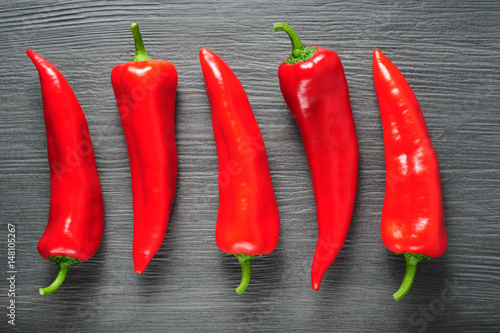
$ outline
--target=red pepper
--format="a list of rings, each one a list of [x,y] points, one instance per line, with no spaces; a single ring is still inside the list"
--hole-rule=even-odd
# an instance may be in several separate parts
[[[406,260],[406,273],[401,287],[394,295],[395,300],[401,299],[411,288],[416,270],[417,263],[423,258],[433,258],[442,255],[448,246],[444,222],[444,216],[438,160],[430,139],[423,115],[416,97],[406,80],[396,66],[377,49],[373,53],[373,73],[375,89],[378,99],[384,133],[386,176],[385,198],[383,207],[381,224],[382,240],[389,250],[396,253],[404,253]]]
[[[293,48],[292,55],[279,66],[278,75],[283,97],[299,127],[311,173],[317,211],[318,239],[311,270],[312,289],[319,290],[323,275],[333,262],[343,246],[351,221],[357,188],[358,168],[358,145],[350,103],[348,87],[341,61],[335,52],[319,47],[309,47],[303,48],[299,38],[290,26],[284,23],[274,23],[274,30],[283,30],[290,36]]]
[[[251,259],[256,255],[264,255],[274,251],[279,237],[279,214],[273,188],[263,139],[244,89],[228,65],[216,54],[206,49],[202,49],[199,54],[207,92],[210,101],[214,133],[219,163],[219,208],[216,227],[216,242],[220,250],[228,254],[234,254],[240,262],[242,270],[242,281],[236,290],[240,295],[247,288],[250,279]]]
[[[120,115],[128,150],[132,182],[134,221],[133,256],[135,272],[142,273],[163,243],[176,189],[177,167],[177,157],[175,137],[175,102],[177,83],[177,70],[169,61],[151,60],[146,53],[138,27],[135,22],[131,27],[135,42],[136,54],[131,62],[115,66],[110,75]]]
[[[47,226],[38,244],[38,250],[41,256],[58,264],[60,270],[54,282],[48,288],[40,288],[40,295],[48,295],[57,290],[64,281],[70,265],[86,261],[94,255],[100,245],[103,232],[103,223],[104,219],[102,194],[97,172],[93,149],[87,123],[81,107],[69,84],[56,67],[34,52],[28,49],[27,53],[38,71],[40,79],[47,138],[47,147],[50,172],[51,195],[49,216]]]

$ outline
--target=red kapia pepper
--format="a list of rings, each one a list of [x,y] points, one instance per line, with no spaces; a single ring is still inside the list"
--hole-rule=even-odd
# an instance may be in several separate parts
[[[219,179],[219,207],[216,228],[216,242],[221,251],[235,255],[241,264],[242,272],[241,283],[236,290],[239,295],[247,288],[250,278],[251,260],[254,256],[268,254],[275,249],[279,236],[279,214],[273,188],[263,139],[244,89],[230,67],[216,54],[206,49],[202,49],[199,54],[207,92],[211,107],[213,127],[218,157]]]
[[[48,288],[40,288],[40,295],[48,295],[57,290],[64,281],[70,265],[86,261],[93,256],[99,247],[102,239],[104,218],[102,192],[97,172],[93,148],[85,116],[79,103],[69,84],[57,68],[33,51],[28,50],[27,54],[34,63],[40,78],[44,117],[46,126],[48,158],[50,171],[51,194],[49,216],[47,226],[38,244],[38,250],[41,256],[58,264],[60,270],[54,282]]]
[[[312,289],[319,290],[323,275],[333,262],[343,246],[351,221],[357,188],[358,170],[358,143],[350,104],[348,87],[341,61],[335,52],[319,47],[307,47],[303,48],[299,38],[289,25],[282,23],[274,23],[274,30],[284,30],[290,37],[293,49],[292,55],[279,66],[278,75],[281,89],[284,99],[299,127],[311,173],[317,211],[318,239],[311,270]]]
[[[177,171],[177,157],[175,137],[175,102],[177,83],[177,70],[169,61],[152,60],[147,56],[137,23],[132,23],[131,28],[134,36],[136,53],[131,62],[114,66],[111,75],[111,79],[125,136],[129,157],[132,185],[134,220],[133,255],[135,273],[142,273],[163,243],[176,189]]]
[[[404,254],[406,259],[406,273],[400,289],[393,295],[396,301],[400,299],[411,289],[417,264],[423,257],[429,259],[442,255],[447,247],[447,239],[444,222],[444,213],[438,160],[429,135],[417,98],[398,68],[377,49],[373,54],[373,74],[375,90],[377,94],[384,134],[386,177],[385,195],[381,223],[382,240],[390,251]]]

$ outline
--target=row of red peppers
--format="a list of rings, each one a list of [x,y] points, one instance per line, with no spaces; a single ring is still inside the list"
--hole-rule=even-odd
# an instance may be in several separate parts
[[[351,220],[356,195],[358,168],[358,143],[350,104],[348,87],[341,61],[335,52],[319,47],[303,47],[297,34],[286,23],[274,23],[274,30],[283,30],[290,36],[293,49],[291,56],[278,67],[278,78],[284,99],[299,127],[311,173],[317,212],[318,239],[311,270],[312,289],[318,290],[323,276],[343,247]],[[244,89],[230,67],[216,54],[203,48],[199,55],[207,93],[211,106],[213,128],[219,162],[219,207],[215,236],[218,247],[225,253],[235,255],[242,267],[242,281],[236,290],[240,295],[249,284],[252,257],[271,253],[277,245],[279,234],[279,214],[273,188],[263,139]],[[382,240],[389,250],[406,255],[407,268],[405,279],[394,297],[397,301],[410,289],[418,260],[440,256],[447,246],[438,162],[417,99],[401,73],[378,49],[374,53],[373,66],[374,84],[379,103],[384,133],[386,169],[386,189],[382,217]],[[135,42],[136,54],[132,61],[112,68],[111,79],[128,149],[132,183],[134,222],[133,257],[136,272],[141,274],[163,243],[176,189],[177,173],[177,158],[174,121],[177,80],[177,70],[169,61],[151,60],[146,53],[138,27],[135,23],[131,26]],[[57,278],[49,287],[40,289],[41,295],[53,293],[63,282],[70,265],[88,260],[97,250],[102,238],[104,214],[102,195],[89,131],[82,109],[65,78],[54,66],[30,49],[28,53],[40,74],[51,181],[51,202],[47,227],[38,245],[41,256],[56,262],[60,268]]]

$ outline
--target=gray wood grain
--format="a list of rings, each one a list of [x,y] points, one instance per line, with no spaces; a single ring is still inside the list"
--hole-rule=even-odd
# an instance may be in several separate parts
[[[0,315],[2,332],[12,328],[6,321],[7,289],[7,223],[17,225],[16,329],[23,332],[158,331],[385,331],[483,332],[500,330],[499,182],[500,118],[500,3],[496,1],[359,1],[355,2],[303,1],[137,1],[4,1],[0,10],[0,21],[3,26],[0,68],[0,231]],[[351,226],[344,249],[325,276],[320,292],[312,292],[309,273],[317,234],[315,207],[309,172],[297,126],[283,102],[276,73],[279,63],[288,55],[291,45],[283,32],[272,33],[274,21],[286,21],[296,29],[305,45],[319,45],[337,51],[345,67],[360,147],[359,188]],[[371,76],[371,52],[379,47],[403,72],[419,99],[440,162],[449,246],[444,256],[420,265],[410,294],[396,304],[391,298],[404,276],[404,258],[389,253],[382,244],[379,229],[385,178],[381,121]],[[264,138],[281,218],[281,235],[276,252],[254,260],[250,286],[241,297],[234,292],[241,274],[236,259],[227,257],[215,245],[214,232],[218,203],[216,154],[208,103],[197,53],[203,46],[217,53],[233,68],[246,90]],[[142,275],[134,274],[131,255],[133,227],[129,168],[125,142],[108,74],[115,65],[130,60],[134,51],[129,25],[138,21],[150,57],[169,60],[178,68],[179,78],[176,112],[176,133],[179,158],[178,188],[164,245]],[[59,68],[74,90],[86,115],[93,141],[105,205],[105,230],[102,245],[91,261],[71,267],[63,287],[51,296],[39,297],[37,288],[50,284],[58,268],[38,255],[36,246],[46,224],[50,194],[45,132],[38,75],[24,52],[27,48],[35,50]]]

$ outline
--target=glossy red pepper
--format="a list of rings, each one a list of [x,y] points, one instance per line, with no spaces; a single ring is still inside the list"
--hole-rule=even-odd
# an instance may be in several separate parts
[[[319,290],[323,275],[333,262],[343,246],[351,221],[357,188],[358,170],[358,143],[350,104],[348,87],[341,61],[335,52],[319,47],[309,47],[303,48],[299,38],[289,25],[282,23],[274,23],[274,30],[284,30],[290,37],[293,48],[292,55],[279,66],[278,75],[281,89],[284,99],[299,127],[311,173],[317,211],[318,239],[311,270],[312,289]]]
[[[406,273],[400,289],[394,294],[394,299],[399,300],[408,292],[413,282],[417,264],[423,258],[433,258],[442,255],[447,247],[447,239],[444,222],[444,213],[441,189],[441,181],[438,162],[417,98],[398,68],[377,49],[373,53],[373,75],[375,88],[378,99],[384,133],[386,176],[385,195],[381,223],[382,240],[389,250],[396,253],[404,253],[406,260]]]
[[[131,62],[115,66],[110,75],[126,140],[130,166],[132,182],[134,221],[133,256],[135,272],[142,273],[163,243],[176,189],[177,173],[177,157],[175,137],[175,102],[177,83],[177,71],[173,64],[167,61],[152,60],[147,56],[137,24],[133,23],[131,27],[135,40],[136,54]]]
[[[206,49],[202,49],[199,54],[207,92],[211,107],[213,127],[218,157],[219,179],[219,207],[216,228],[216,242],[221,251],[237,256],[242,268],[242,281],[236,290],[240,295],[247,288],[250,279],[251,259],[256,255],[264,255],[274,251],[279,237],[279,214],[273,188],[263,139],[244,89],[230,67],[216,54]]]
[[[40,288],[40,295],[47,295],[57,290],[64,281],[70,265],[86,261],[94,255],[100,245],[103,232],[103,223],[104,219],[102,194],[97,172],[93,148],[85,116],[79,103],[69,84],[56,67],[33,51],[28,49],[27,53],[38,71],[40,79],[43,104],[44,119],[46,126],[48,159],[50,171],[51,194],[49,216],[47,226],[38,244],[38,250],[41,256],[58,264],[60,270],[54,282],[48,288]]]

